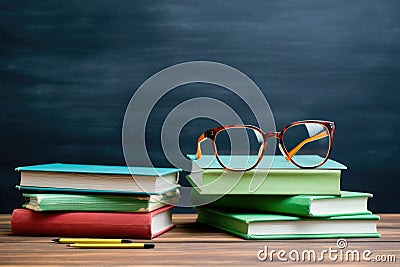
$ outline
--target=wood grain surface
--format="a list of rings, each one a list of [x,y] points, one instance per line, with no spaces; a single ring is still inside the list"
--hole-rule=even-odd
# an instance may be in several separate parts
[[[300,252],[304,250],[314,250],[318,253],[325,249],[337,249],[336,239],[279,240],[271,241],[248,241],[195,222],[196,214],[175,214],[173,220],[177,224],[176,228],[151,241],[157,245],[155,249],[141,250],[92,249],[88,250],[68,248],[62,244],[55,244],[51,242],[52,237],[42,237],[12,236],[10,230],[10,215],[0,215],[0,265],[26,266],[31,265],[44,266],[65,265],[76,266],[80,265],[101,266],[143,265],[148,266],[183,265],[200,265],[205,266],[228,265],[255,265],[286,264],[276,258],[272,261],[259,261],[256,253],[267,245],[269,250],[296,250]],[[365,250],[372,250],[371,259],[378,255],[383,256],[394,255],[398,263],[400,259],[400,214],[382,214],[378,227],[382,238],[347,239],[348,245],[347,250],[359,250],[360,254]],[[361,261],[353,261],[344,263],[356,266],[377,265],[372,262]],[[332,261],[326,256],[323,261],[313,264],[339,264],[344,262]],[[379,263],[379,266],[396,266],[395,262]],[[301,266],[310,262],[300,261],[295,264]]]

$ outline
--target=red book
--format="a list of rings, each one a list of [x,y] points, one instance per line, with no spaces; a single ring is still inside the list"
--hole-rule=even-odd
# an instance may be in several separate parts
[[[53,236],[78,237],[94,237],[117,238],[136,238],[151,239],[167,231],[175,226],[172,222],[172,206],[166,206],[148,213],[133,213],[111,212],[40,212],[27,209],[15,209],[12,214],[11,223],[11,229],[13,234],[18,235]]]

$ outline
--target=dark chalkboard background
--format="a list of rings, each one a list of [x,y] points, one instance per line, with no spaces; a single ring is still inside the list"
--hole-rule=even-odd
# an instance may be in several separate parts
[[[13,171],[16,166],[49,162],[66,162],[98,164],[125,164],[121,143],[121,129],[125,109],[135,90],[149,77],[163,68],[186,61],[205,60],[221,62],[239,69],[251,77],[264,92],[274,113],[278,129],[294,120],[320,118],[336,121],[337,127],[332,158],[337,159],[349,166],[342,179],[342,189],[373,192],[375,196],[369,207],[376,212],[398,212],[400,177],[399,173],[400,147],[399,107],[400,99],[400,1],[228,1],[215,3],[215,1],[162,1],[151,4],[144,1],[0,1],[0,138],[1,142],[0,175],[0,212],[8,212],[21,205],[22,197],[13,187],[19,183],[19,175]],[[236,99],[224,91],[193,85],[173,92],[171,99],[187,99],[193,96],[210,95],[227,103]],[[149,123],[154,131],[154,142],[149,151],[157,165],[169,166],[160,152],[157,129],[159,122],[156,115]],[[181,137],[183,151],[192,153],[199,130],[194,122],[189,124]],[[161,101],[158,107],[160,116],[167,114],[171,107],[169,101]]]

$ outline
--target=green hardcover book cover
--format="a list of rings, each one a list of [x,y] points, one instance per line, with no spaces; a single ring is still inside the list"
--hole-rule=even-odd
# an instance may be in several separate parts
[[[125,212],[149,212],[162,207],[168,204],[170,205],[178,203],[180,195],[179,194],[179,190],[172,190],[172,191],[159,195],[142,195],[134,196],[128,195],[124,196],[120,195],[101,195],[91,194],[87,195],[77,194],[53,194],[31,193],[22,193],[25,200],[23,207],[37,211],[102,211]]]
[[[297,195],[301,194],[318,195],[340,195],[340,170],[326,170],[322,171],[314,170],[252,170],[243,173],[235,172],[226,172],[214,169],[209,169],[196,173],[192,173],[186,178],[199,193],[204,194],[225,195],[223,194],[281,195]]]
[[[367,200],[373,196],[369,193],[342,191],[340,196],[326,195],[297,195],[293,196],[279,195],[225,195],[217,199],[215,195],[205,195],[199,194],[196,190],[192,190],[192,203],[196,206],[207,202],[208,204],[202,207],[215,208],[232,208],[265,213],[279,213],[310,217],[324,217],[357,214],[372,214],[367,208]]]
[[[207,224],[223,230],[246,239],[290,239],[313,238],[340,238],[363,237],[380,237],[376,226],[379,216],[371,214],[357,215],[339,216],[324,218],[304,218],[293,216],[269,214],[251,213],[245,213],[238,211],[218,209],[197,208],[198,212],[198,222]]]
[[[192,161],[192,170],[187,180],[202,194],[244,194],[285,195],[297,195],[301,194],[318,195],[340,195],[340,181],[341,171],[347,167],[333,160],[328,160],[323,166],[312,169],[301,169],[297,167],[282,156],[276,156],[272,159],[271,156],[264,156],[262,162],[257,168],[243,172],[226,171],[216,162],[215,157],[205,155],[199,160]],[[263,161],[273,160],[269,170],[259,167],[264,166]],[[315,161],[317,156],[299,156],[311,161]]]

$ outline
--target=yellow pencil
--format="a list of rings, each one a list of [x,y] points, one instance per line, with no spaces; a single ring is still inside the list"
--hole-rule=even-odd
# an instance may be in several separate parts
[[[120,244],[114,243],[102,243],[104,244],[98,243],[73,243],[75,244],[71,244],[67,245],[67,246],[75,248],[98,249],[147,249],[154,248],[156,244],[144,243],[118,243]]]
[[[100,244],[109,243],[119,244],[124,243],[133,243],[133,241],[125,239],[112,239],[92,238],[59,238],[57,239],[53,239],[52,241],[56,243],[68,244],[77,243],[91,243],[89,244],[98,243],[102,243]]]

